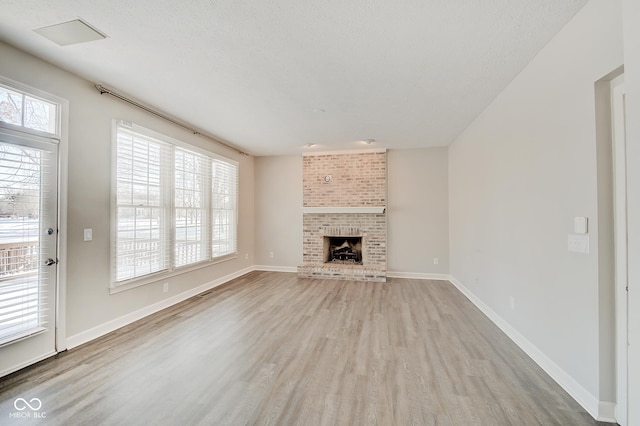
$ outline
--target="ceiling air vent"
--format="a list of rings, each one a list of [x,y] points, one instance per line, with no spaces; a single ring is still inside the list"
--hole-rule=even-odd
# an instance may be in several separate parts
[[[64,46],[98,40],[108,37],[84,21],[78,18],[67,22],[51,25],[33,30],[37,33],[59,45]]]

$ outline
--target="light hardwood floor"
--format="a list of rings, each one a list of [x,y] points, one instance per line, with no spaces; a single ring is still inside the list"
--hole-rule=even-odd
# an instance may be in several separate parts
[[[40,398],[47,424],[127,425],[136,424],[161,425],[375,425],[587,425],[598,424],[546,374],[449,283],[440,281],[391,279],[386,283],[377,283],[300,279],[293,273],[253,272],[217,289],[195,297],[82,346],[0,379],[0,424],[27,424],[25,419],[9,419],[15,398]]]

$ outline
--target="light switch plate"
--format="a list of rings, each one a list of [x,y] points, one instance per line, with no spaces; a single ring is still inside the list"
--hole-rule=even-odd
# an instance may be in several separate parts
[[[574,233],[577,234],[587,234],[588,232],[588,218],[586,217],[574,217]]]
[[[84,241],[91,241],[92,239],[92,229],[84,229]]]

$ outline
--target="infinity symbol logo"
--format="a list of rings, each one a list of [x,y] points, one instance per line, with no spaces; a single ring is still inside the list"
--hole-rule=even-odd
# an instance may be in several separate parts
[[[33,411],[39,411],[42,406],[41,400],[37,398],[33,398],[28,402],[23,398],[17,398],[14,402],[14,406],[16,410],[21,411],[25,410],[25,409],[29,408]]]

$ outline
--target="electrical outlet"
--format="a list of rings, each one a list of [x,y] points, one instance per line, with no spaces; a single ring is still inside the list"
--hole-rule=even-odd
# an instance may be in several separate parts
[[[269,252],[269,257],[272,258],[274,258],[274,252],[272,251]]]
[[[589,254],[589,235],[580,234],[576,235],[570,234],[568,237],[568,251],[578,253]]]
[[[169,289],[169,284],[167,281],[165,284],[164,282],[163,289],[163,293],[167,293]]]
[[[249,254],[247,253],[245,253],[245,259],[248,260],[249,258]]]
[[[433,258],[433,263],[434,265],[438,265],[439,263],[439,259],[436,257]]]

